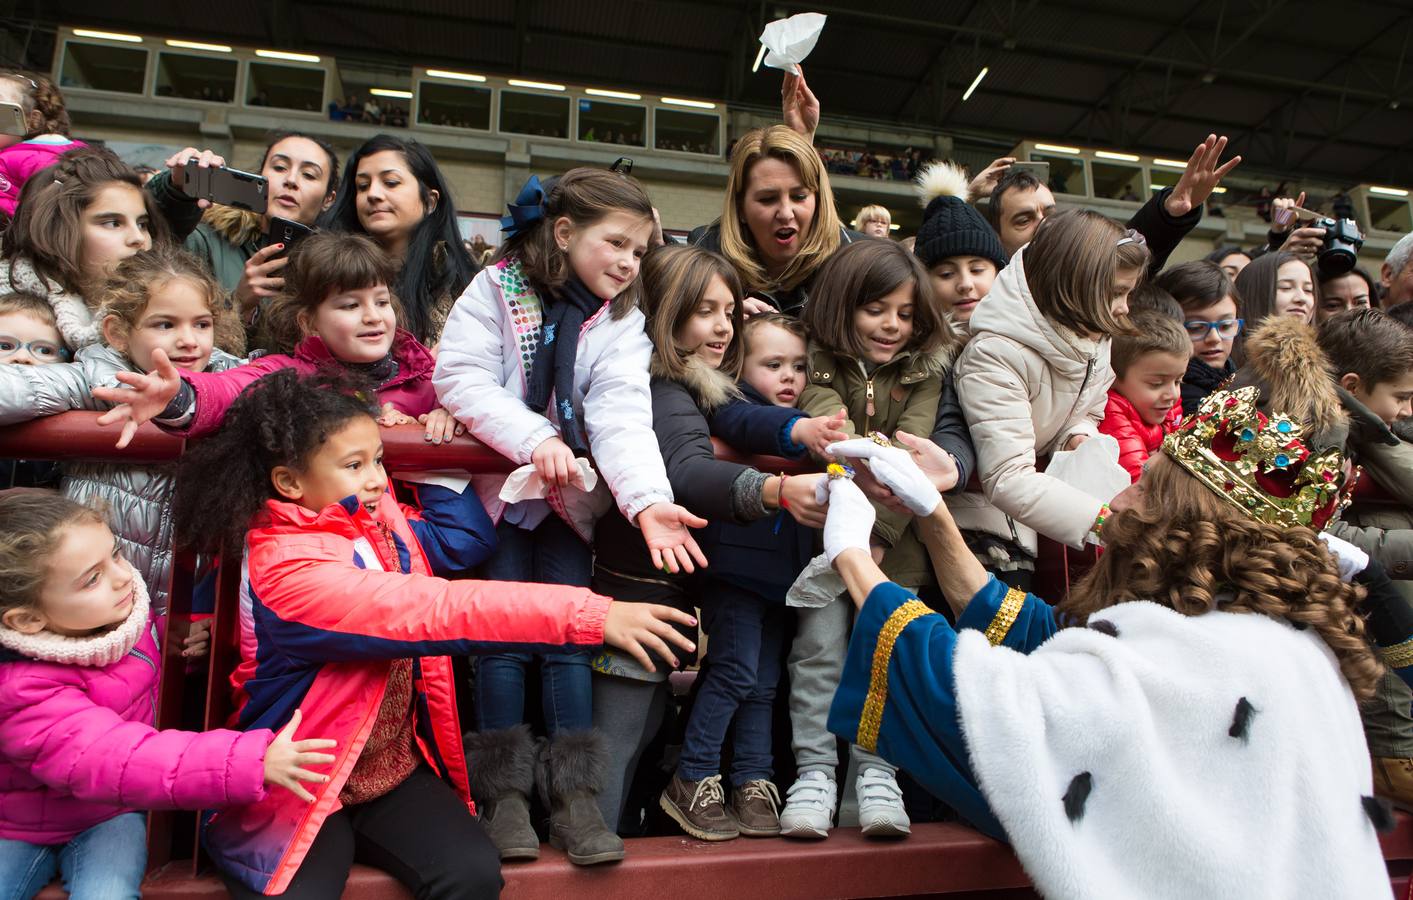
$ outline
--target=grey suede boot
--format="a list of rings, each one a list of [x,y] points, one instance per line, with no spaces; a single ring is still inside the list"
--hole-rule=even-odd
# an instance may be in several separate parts
[[[471,792],[478,809],[483,826],[505,861],[539,859],[539,839],[530,821],[529,796],[533,787],[535,758],[535,743],[528,725],[521,724],[506,729],[467,733],[464,738]]]
[[[536,763],[536,776],[541,795],[552,812],[549,839],[552,846],[565,850],[570,861],[577,865],[591,865],[622,860],[626,852],[622,839],[608,828],[597,806],[596,796],[600,790],[608,759],[601,737],[596,730],[557,735],[553,740],[541,742]]]

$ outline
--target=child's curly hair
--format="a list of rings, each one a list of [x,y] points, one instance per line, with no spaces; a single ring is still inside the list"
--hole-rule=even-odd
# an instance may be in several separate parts
[[[26,139],[49,133],[69,136],[71,123],[66,108],[62,92],[49,78],[41,73],[10,68],[2,68],[0,76],[17,82],[21,85],[22,107],[26,121]]]
[[[1315,630],[1335,654],[1343,674],[1360,702],[1372,696],[1384,670],[1365,637],[1365,626],[1356,609],[1364,595],[1364,588],[1340,581],[1336,562],[1311,528],[1284,528],[1257,522],[1223,500],[1161,452],[1150,458],[1140,486],[1147,501],[1113,515],[1104,526],[1106,548],[1095,567],[1073,589],[1057,610],[1082,622],[1094,613],[1124,602],[1150,600],[1192,617],[1214,610],[1260,614]]]
[[[330,370],[304,377],[292,369],[284,369],[263,377],[244,391],[232,404],[219,431],[186,451],[180,462],[173,512],[179,546],[225,554],[228,559],[240,559],[245,532],[269,499],[277,499],[269,474],[279,465],[302,470],[313,453],[345,424],[360,416],[377,417],[377,407],[373,387],[341,371]]]
[[[121,261],[102,285],[97,295],[99,310],[96,317],[100,322],[112,317],[120,330],[130,332],[140,321],[153,294],[174,280],[185,281],[201,295],[213,317],[215,347],[239,357],[245,352],[245,332],[229,303],[225,292],[207,269],[191,254],[173,245],[163,244],[138,253]]]

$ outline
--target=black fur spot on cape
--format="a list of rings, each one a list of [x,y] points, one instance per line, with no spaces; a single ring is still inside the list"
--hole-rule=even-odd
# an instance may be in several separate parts
[[[1115,638],[1119,637],[1119,632],[1116,626],[1110,620],[1100,620],[1092,621],[1087,625],[1091,629]]]
[[[1082,817],[1087,799],[1092,790],[1093,780],[1091,773],[1083,772],[1073,778],[1063,798],[1066,815],[1071,822],[1076,822]]]
[[[1248,740],[1251,721],[1257,711],[1245,697],[1241,697],[1236,704],[1232,721],[1228,733],[1230,737],[1236,738],[1244,742]]]
[[[1376,831],[1380,833],[1389,833],[1395,829],[1396,823],[1391,804],[1385,798],[1374,796],[1363,796],[1362,801],[1364,809]]]

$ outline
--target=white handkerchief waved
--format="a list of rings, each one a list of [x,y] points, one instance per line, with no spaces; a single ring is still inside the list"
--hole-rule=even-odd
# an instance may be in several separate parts
[[[804,608],[821,608],[836,600],[847,591],[846,585],[832,566],[827,556],[822,553],[810,562],[797,578],[787,593],[786,602],[787,607]]]
[[[823,13],[800,13],[785,19],[777,20],[767,24],[759,39],[768,51],[764,60],[765,66],[800,74],[799,63],[803,62],[815,46],[827,18]]]
[[[503,484],[498,495],[500,500],[512,503],[534,499],[543,499],[548,495],[548,488],[533,464],[527,464],[513,471]],[[580,457],[574,461],[583,478],[586,494],[594,489],[598,480],[597,474],[588,459]]]
[[[1059,451],[1054,453],[1045,471],[1047,475],[1058,479],[1104,502],[1108,502],[1132,483],[1129,473],[1118,464],[1119,449],[1116,439],[1110,435],[1101,434],[1084,441],[1075,451]]]

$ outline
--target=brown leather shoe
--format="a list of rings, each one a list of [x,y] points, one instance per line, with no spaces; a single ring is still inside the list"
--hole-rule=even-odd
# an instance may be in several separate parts
[[[1389,800],[1395,806],[1406,811],[1413,812],[1413,759],[1372,757],[1374,789],[1376,794]]]
[[[714,775],[697,782],[684,781],[679,775],[674,775],[660,797],[660,807],[689,834],[703,841],[723,841],[737,838],[740,833],[735,820],[726,808],[720,775]]]
[[[768,779],[754,779],[732,790],[731,810],[737,821],[740,835],[752,837],[771,837],[780,835],[779,807],[781,800],[776,786]]]

